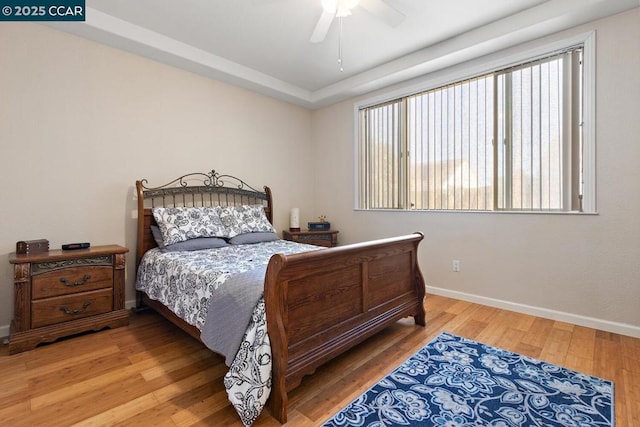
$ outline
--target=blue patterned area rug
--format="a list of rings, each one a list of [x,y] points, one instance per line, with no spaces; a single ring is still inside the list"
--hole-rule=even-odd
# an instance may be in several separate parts
[[[556,426],[614,426],[613,382],[594,377],[447,333],[441,334],[367,391],[326,422],[323,426],[363,426],[372,427],[395,426],[489,426],[493,427]]]

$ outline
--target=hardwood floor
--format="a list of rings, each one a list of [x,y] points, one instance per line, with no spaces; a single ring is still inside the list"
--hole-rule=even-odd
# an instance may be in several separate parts
[[[66,426],[70,425],[97,426],[241,426],[238,417],[228,403],[222,381],[226,368],[221,358],[152,312],[131,315],[131,323],[128,327],[77,336],[9,357],[7,346],[0,347],[0,426]],[[445,331],[615,381],[616,427],[640,426],[640,339],[624,336],[438,296],[429,295],[426,302],[427,327],[417,327],[409,319],[401,321],[337,359],[325,365],[289,395],[289,426],[312,426],[320,424],[441,332]],[[278,422],[265,411],[258,419],[254,426],[279,426]]]

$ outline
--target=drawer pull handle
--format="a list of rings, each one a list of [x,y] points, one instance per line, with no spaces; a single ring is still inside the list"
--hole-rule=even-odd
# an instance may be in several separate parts
[[[69,315],[73,315],[78,314],[83,312],[88,308],[91,303],[92,302],[86,301],[83,304],[82,308],[77,309],[73,310],[70,310],[64,305],[60,307],[60,310],[64,312],[65,314]]]
[[[75,282],[70,282],[64,277],[60,278],[60,282],[61,282],[66,286],[72,287],[73,286],[80,286],[85,284],[91,277],[91,275],[87,274],[85,274],[82,279],[82,280]]]

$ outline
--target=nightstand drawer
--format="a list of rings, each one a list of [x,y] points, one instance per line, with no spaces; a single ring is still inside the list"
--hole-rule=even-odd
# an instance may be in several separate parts
[[[90,267],[75,267],[52,271],[33,276],[32,281],[32,298],[37,299],[70,294],[87,291],[105,288],[111,288],[113,285],[113,268],[110,266],[94,266]]]
[[[338,230],[324,230],[320,231],[316,230],[300,231],[293,231],[283,230],[283,239],[306,244],[329,247],[335,247],[337,244],[337,238]]]
[[[31,327],[36,328],[59,323],[103,313],[107,313],[113,309],[113,294],[112,289],[104,289],[95,291],[83,292],[68,296],[61,296],[33,301],[31,305],[31,312],[32,316]]]
[[[331,234],[314,234],[312,235],[299,235],[297,239],[298,242],[307,244],[330,247],[332,244],[332,238]]]

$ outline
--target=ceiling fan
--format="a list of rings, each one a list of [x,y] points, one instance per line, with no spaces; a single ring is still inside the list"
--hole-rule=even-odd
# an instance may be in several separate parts
[[[366,10],[390,26],[395,27],[401,23],[404,19],[405,15],[394,8],[383,0],[322,0],[323,11],[319,18],[309,42],[315,43],[319,43],[324,40],[329,30],[334,18],[342,18],[351,15],[353,9],[358,6]]]

